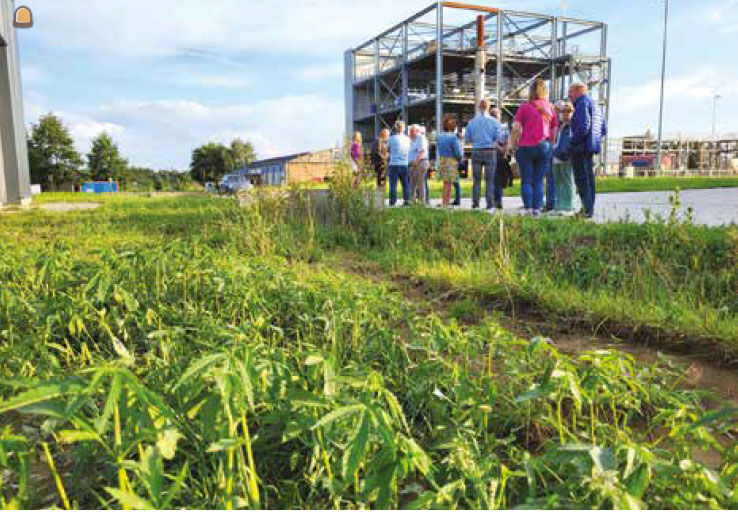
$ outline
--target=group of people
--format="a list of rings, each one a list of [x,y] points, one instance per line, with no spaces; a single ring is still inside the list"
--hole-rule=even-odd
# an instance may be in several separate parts
[[[589,219],[594,215],[595,192],[594,155],[600,153],[607,128],[601,111],[589,95],[585,84],[575,82],[569,90],[569,100],[563,100],[554,105],[547,100],[548,92],[544,81],[538,78],[530,89],[529,98],[516,112],[511,131],[501,120],[501,112],[487,98],[481,101],[478,114],[468,123],[464,139],[472,148],[472,208],[480,208],[483,181],[487,210],[502,209],[503,189],[512,181],[511,162],[513,155],[519,169],[523,207],[527,215],[538,216],[544,212],[565,216],[574,215],[574,193],[578,192],[582,206],[581,215]],[[371,162],[376,175],[378,201],[383,202],[386,183],[389,179],[389,205],[397,204],[397,182],[401,182],[404,205],[417,201],[427,205],[429,197],[427,181],[430,164],[428,140],[419,125],[411,125],[406,136],[404,121],[396,121],[392,134],[385,128],[371,147]],[[468,167],[455,117],[447,114],[442,121],[443,132],[436,136],[436,173],[443,182],[442,206],[460,205],[461,188],[459,182],[460,173]],[[357,131],[351,149],[351,157],[358,186],[363,165],[362,137]],[[455,190],[455,201],[450,201],[452,186]]]

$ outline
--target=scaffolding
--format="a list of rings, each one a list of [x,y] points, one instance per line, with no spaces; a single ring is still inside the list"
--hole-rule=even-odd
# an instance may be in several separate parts
[[[576,81],[585,82],[608,120],[609,114],[611,60],[607,55],[607,24],[597,22],[453,2],[439,1],[353,49],[345,51],[346,132],[361,131],[365,141],[372,141],[383,127],[391,127],[397,119],[426,126],[430,132],[431,144],[440,130],[443,114],[455,113],[463,126],[475,115],[475,81],[479,23],[483,24],[483,38],[485,54],[484,79],[484,96],[490,97],[502,110],[503,120],[508,121],[527,98],[528,89],[537,77],[548,82],[551,100],[564,99],[570,84]]]
[[[719,138],[679,137],[669,138],[662,141],[662,167],[664,171],[671,173],[677,172],[686,173],[732,174],[738,171],[738,137],[727,136]],[[630,167],[636,168],[639,174],[654,174],[657,168],[658,142],[648,131],[645,135],[628,136],[619,140],[620,157],[619,166],[621,170]]]

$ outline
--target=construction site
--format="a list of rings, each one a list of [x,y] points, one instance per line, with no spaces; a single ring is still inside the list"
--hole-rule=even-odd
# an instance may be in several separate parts
[[[519,106],[527,100],[529,87],[537,77],[546,80],[552,101],[567,98],[569,86],[575,82],[584,82],[609,122],[612,61],[607,52],[608,26],[603,22],[451,2],[437,2],[345,53],[345,100],[346,134],[360,131],[366,144],[373,140],[382,128],[389,128],[399,119],[426,127],[432,145],[445,113],[455,114],[463,127],[476,114],[476,106],[483,97],[491,98],[501,110],[503,123],[510,121]],[[598,174],[653,174],[657,172],[738,173],[738,138],[671,138],[663,140],[661,146],[661,166],[657,165],[659,141],[649,134],[607,140],[599,159]]]
[[[607,54],[607,24],[600,22],[452,2],[438,2],[406,19],[355,48],[345,51],[346,133],[361,131],[365,141],[372,141],[381,128],[390,127],[397,119],[426,126],[432,143],[445,113],[455,113],[463,126],[475,113],[475,106],[484,97],[489,97],[502,109],[503,122],[511,119],[520,104],[526,101],[529,87],[537,77],[548,82],[551,99],[566,98],[570,84],[577,80],[586,83],[605,116],[609,115],[611,60]]]

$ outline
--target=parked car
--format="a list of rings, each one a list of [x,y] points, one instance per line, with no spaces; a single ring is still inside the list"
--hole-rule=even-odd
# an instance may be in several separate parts
[[[249,180],[238,174],[228,174],[223,177],[219,185],[221,194],[235,194],[242,190],[250,190],[252,186]]]

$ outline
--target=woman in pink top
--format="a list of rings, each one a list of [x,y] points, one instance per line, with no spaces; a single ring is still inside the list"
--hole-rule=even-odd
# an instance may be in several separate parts
[[[539,216],[543,203],[543,185],[544,179],[552,164],[552,151],[555,133],[558,122],[555,107],[546,99],[548,95],[546,86],[542,79],[536,79],[530,91],[529,100],[519,108],[516,114],[512,133],[508,145],[509,153],[517,146],[516,156],[521,178],[521,194],[526,212],[534,216]]]
[[[364,163],[363,152],[362,137],[361,132],[356,131],[354,134],[352,144],[350,149],[351,167],[354,174],[354,188],[357,189],[359,184],[363,178],[363,171]]]

